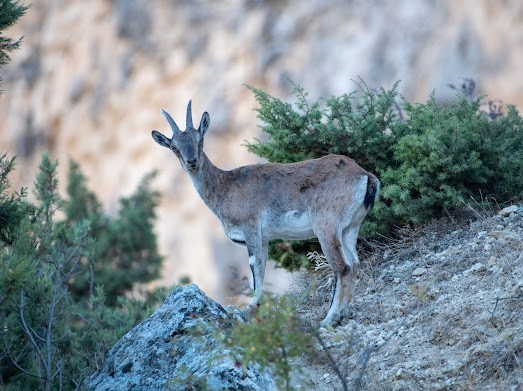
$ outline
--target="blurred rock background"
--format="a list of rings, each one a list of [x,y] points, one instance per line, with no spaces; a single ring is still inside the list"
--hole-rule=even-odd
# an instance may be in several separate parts
[[[158,109],[163,108],[171,113],[181,128],[185,128],[185,107],[192,98],[195,124],[205,110],[211,114],[211,127],[206,140],[206,152],[214,163],[225,170],[260,160],[241,145],[260,135],[254,110],[256,103],[243,84],[251,84],[281,98],[290,98],[291,87],[285,75],[309,91],[311,100],[357,89],[354,81],[360,76],[371,88],[388,87],[400,79],[399,91],[409,100],[423,102],[435,88],[437,99],[450,99],[455,93],[447,85],[471,77],[478,83],[477,93],[523,108],[523,6],[521,0],[489,1],[422,1],[228,0],[220,1],[186,0],[36,0],[20,22],[7,33],[11,37],[25,36],[23,44],[1,75],[6,93],[0,99],[0,150],[18,157],[13,187],[31,186],[42,152],[48,150],[61,161],[60,174],[64,188],[69,158],[78,161],[109,214],[116,210],[118,197],[130,194],[147,171],[159,170],[154,186],[162,195],[157,228],[160,251],[166,256],[162,284],[172,283],[185,274],[221,303],[230,302],[235,290],[243,286],[248,269],[246,251],[226,241],[218,221],[200,200],[173,154],[152,142],[150,130],[170,131]],[[266,278],[275,290],[287,281],[279,275]]]

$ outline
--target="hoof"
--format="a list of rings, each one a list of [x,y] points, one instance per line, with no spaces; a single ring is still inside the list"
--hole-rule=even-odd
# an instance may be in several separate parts
[[[340,323],[342,317],[338,314],[333,314],[331,317],[327,316],[320,324],[320,329],[322,328],[327,329],[331,329],[333,328]]]
[[[350,310],[347,308],[346,308],[341,311],[341,316],[342,320],[343,318],[348,319],[350,318]],[[341,319],[340,320],[341,322]]]

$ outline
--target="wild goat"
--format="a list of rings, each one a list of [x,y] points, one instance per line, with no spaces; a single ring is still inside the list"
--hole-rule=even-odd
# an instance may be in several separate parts
[[[172,140],[157,131],[152,131],[152,137],[159,144],[172,150],[191,179],[195,188],[203,200],[219,219],[228,238],[236,243],[247,247],[254,288],[254,294],[247,308],[251,310],[260,304],[266,263],[268,256],[268,243],[270,239],[299,240],[317,238],[335,276],[334,295],[327,316],[321,323],[322,327],[335,325],[345,313],[352,295],[359,263],[356,248],[359,227],[367,212],[373,205],[380,187],[379,180],[346,156],[330,155],[316,159],[287,164],[261,164],[249,165],[226,171],[216,168],[203,151],[203,141],[210,124],[210,118],[207,112],[203,113],[198,130],[193,127],[190,100],[186,114],[186,130],[182,132],[168,113],[161,109],[173,132]]]

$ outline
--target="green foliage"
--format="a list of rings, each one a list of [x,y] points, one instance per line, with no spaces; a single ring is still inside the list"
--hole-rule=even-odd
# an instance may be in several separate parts
[[[108,349],[128,330],[151,312],[150,307],[141,301],[117,298],[112,306],[108,306],[104,291],[101,286],[88,290],[85,295],[71,295],[70,284],[76,279],[98,284],[96,276],[86,267],[98,249],[97,238],[91,236],[92,226],[88,219],[66,219],[59,222],[56,217],[65,205],[58,192],[57,163],[50,160],[47,154],[43,156],[35,183],[35,194],[36,204],[32,205],[25,200],[25,192],[8,195],[9,183],[7,177],[14,165],[14,159],[8,159],[4,153],[0,158],[0,210],[8,227],[1,230],[0,245],[0,384],[7,389],[49,390],[54,389],[77,389],[85,377],[99,367]],[[130,208],[140,208],[146,201],[132,202],[141,196],[149,196],[142,186],[136,193],[123,203]],[[151,295],[149,303],[156,306],[157,302]],[[143,216],[142,212],[134,212],[131,216]],[[119,226],[124,232],[128,227]],[[126,219],[135,224],[136,220]]]
[[[426,103],[414,104],[404,101],[402,109],[397,103],[397,83],[389,90],[371,90],[361,81],[359,91],[309,103],[307,94],[302,87],[294,85],[295,105],[281,101],[261,90],[249,86],[260,106],[257,110],[263,132],[269,136],[268,140],[246,144],[249,150],[273,162],[291,162],[318,157],[332,153],[345,155],[354,159],[365,169],[378,175],[382,183],[379,201],[362,225],[360,234],[364,236],[379,234],[392,235],[397,227],[410,224],[420,224],[456,211],[471,197],[495,198],[500,204],[521,198],[523,193],[523,120],[514,106],[508,106],[506,115],[490,116],[480,110],[480,99],[472,100],[460,95],[454,102],[438,103],[432,95]],[[278,264],[290,270],[296,269],[303,265],[303,258],[296,248],[307,248],[307,243],[289,246],[290,251],[282,250],[282,245],[272,243],[271,256],[275,256]]]
[[[212,346],[213,350],[218,351],[213,357],[209,357],[208,365],[229,361],[239,370],[255,369],[258,373],[264,372],[272,375],[279,389],[292,390],[291,374],[302,373],[302,368],[297,358],[301,358],[328,366],[339,379],[343,390],[347,390],[347,383],[342,370],[332,356],[324,339],[316,327],[298,315],[297,311],[299,298],[289,294],[279,296],[266,294],[261,305],[243,316],[250,318],[245,321],[237,317],[220,320],[218,328],[203,321],[189,331],[191,338],[200,338],[202,345]],[[198,377],[187,367],[182,366],[168,386],[173,389],[207,389],[207,379]]]
[[[320,99],[311,104],[307,100],[308,95],[301,86],[294,85],[293,93],[296,99],[296,110],[290,103],[285,103],[261,90],[248,85],[259,104],[258,117],[262,122],[261,130],[270,136],[265,142],[247,143],[248,150],[273,162],[291,162],[320,157],[331,153],[347,155],[355,159],[362,167],[372,172],[385,168],[392,157],[391,147],[395,144],[403,129],[393,126],[398,122],[394,106],[397,95],[397,83],[389,90],[372,91],[362,84],[359,100],[356,92],[326,99]]]
[[[300,321],[295,312],[296,306],[293,299],[288,294],[279,297],[267,296],[263,303],[258,309],[252,320],[246,323],[239,322],[225,332],[222,341],[234,360],[240,365],[244,367],[257,364],[264,368],[271,368],[275,373],[278,386],[290,390],[290,374],[292,369],[298,370],[300,369],[292,366],[292,359],[307,354],[311,354],[314,350],[313,336],[309,328]]]
[[[56,165],[45,154],[41,162],[35,184],[35,197],[38,202],[35,215],[22,218],[11,245],[3,244],[1,259],[0,285],[3,287],[0,314],[3,344],[1,365],[3,369],[2,382],[18,386],[22,389],[49,389],[62,380],[63,369],[61,357],[65,354],[60,345],[67,343],[71,337],[66,326],[71,321],[69,307],[66,300],[67,294],[66,280],[75,270],[77,264],[86,254],[89,242],[88,233],[88,224],[84,223],[70,229],[64,224],[54,222],[53,215],[59,209],[61,201],[57,192]]]
[[[507,114],[493,121],[488,119],[487,115],[480,111],[480,99],[469,100],[460,95],[456,101],[445,106],[438,104],[432,96],[427,103],[418,105],[406,104],[405,109],[409,119],[405,124],[405,135],[394,146],[394,161],[387,169],[381,172],[384,185],[382,197],[390,207],[388,212],[395,220],[396,224],[418,224],[441,216],[447,211],[454,211],[463,205],[463,201],[475,197],[494,198],[501,203],[523,196],[523,160],[520,155],[523,150],[523,121],[513,106],[509,106]]]
[[[5,37],[2,34],[4,30],[14,25],[25,12],[27,7],[20,5],[18,1],[6,0],[0,0],[0,68],[8,63],[10,60],[8,53],[18,48],[21,42],[21,39],[15,40]]]
[[[277,266],[284,268],[290,271],[297,271],[302,267],[307,268],[312,266],[307,257],[307,254],[318,250],[319,246],[318,241],[288,241],[274,240],[269,247],[269,258],[277,260]]]
[[[116,305],[118,296],[122,296],[132,290],[134,284],[149,282],[159,277],[162,263],[162,259],[157,250],[156,240],[153,229],[153,225],[156,218],[155,209],[158,203],[158,193],[150,190],[150,182],[154,177],[154,173],[145,177],[134,194],[127,198],[121,198],[118,214],[113,218],[104,215],[100,204],[95,195],[86,187],[86,178],[81,172],[77,163],[71,161],[67,190],[68,200],[65,204],[66,221],[76,223],[85,219],[91,222],[91,236],[95,239],[94,250],[94,255],[90,263],[82,266],[86,270],[91,267],[98,284],[103,285],[109,305]],[[69,282],[72,290],[76,296],[86,296],[90,289],[89,273],[83,273]]]
[[[117,306],[108,306],[104,291],[101,286],[96,286],[94,295],[88,300],[87,305],[82,304],[71,307],[74,311],[70,331],[73,337],[67,347],[67,354],[63,359],[65,365],[68,372],[74,374],[77,379],[83,379],[102,365],[106,354],[122,336],[143,319],[152,313],[152,308],[139,301],[118,296]]]
[[[11,245],[16,235],[16,231],[22,219],[34,213],[34,209],[32,205],[25,201],[26,193],[26,189],[21,188],[20,192],[12,194],[6,193],[10,185],[7,177],[14,167],[14,158],[8,159],[6,154],[0,154],[0,243],[5,243]]]

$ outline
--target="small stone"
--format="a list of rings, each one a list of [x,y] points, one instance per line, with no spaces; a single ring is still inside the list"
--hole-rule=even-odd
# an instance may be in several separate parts
[[[485,247],[483,247],[485,251],[487,251],[491,250],[492,247],[490,243],[489,245],[488,243],[483,246]]]
[[[397,277],[393,279],[393,281],[395,284],[399,284],[401,280],[399,280],[401,279]]]
[[[491,266],[489,270],[490,270],[490,272],[496,276],[500,275],[503,271],[503,269],[499,267],[494,265],[495,266]]]
[[[412,276],[416,277],[420,277],[421,276],[427,272],[427,268],[423,267],[418,267],[420,268],[417,268],[412,272]]]
[[[485,266],[480,262],[476,262],[472,267],[462,273],[466,276],[466,275],[479,272],[485,269]]]
[[[403,369],[401,368],[399,368],[396,373],[396,377],[400,377],[402,375],[403,371]]]
[[[514,205],[508,207],[506,207],[499,211],[498,214],[503,217],[507,217],[514,213],[518,211],[518,206]]]
[[[478,271],[480,271],[484,269],[484,265],[480,262],[475,263],[472,267],[471,270],[475,272]]]

